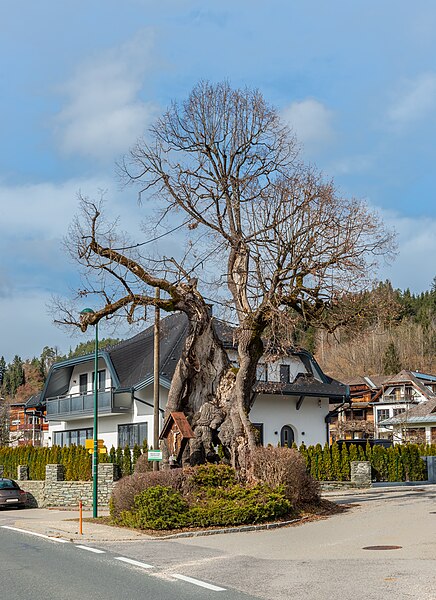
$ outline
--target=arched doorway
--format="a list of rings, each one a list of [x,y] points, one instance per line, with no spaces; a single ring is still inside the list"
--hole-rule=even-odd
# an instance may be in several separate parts
[[[294,432],[293,428],[289,425],[286,425],[282,427],[280,435],[280,445],[283,447],[288,447],[290,448],[294,442],[295,438]]]

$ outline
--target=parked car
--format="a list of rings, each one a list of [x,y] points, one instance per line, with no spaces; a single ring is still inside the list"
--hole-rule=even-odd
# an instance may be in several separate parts
[[[16,482],[11,479],[5,478],[0,478],[0,507],[10,506],[15,507],[24,508],[27,500],[27,496],[26,492],[22,490]]]

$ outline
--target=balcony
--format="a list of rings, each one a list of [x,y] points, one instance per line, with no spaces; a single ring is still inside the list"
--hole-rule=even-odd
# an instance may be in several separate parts
[[[385,393],[380,400],[381,403],[392,404],[413,404],[417,403],[417,398],[412,395],[402,395],[398,396],[394,394],[389,395]]]
[[[41,423],[29,424],[31,423],[23,423],[25,424],[20,424],[16,426],[15,425],[15,430],[18,431],[24,431],[33,432],[31,431],[39,432],[43,431],[43,424]]]
[[[65,421],[94,416],[94,392],[84,394],[76,394],[53,398],[47,398],[46,412],[47,420]],[[115,393],[113,389],[98,391],[98,416],[114,414],[122,414],[128,412],[132,409],[132,400],[130,394],[122,393]]]

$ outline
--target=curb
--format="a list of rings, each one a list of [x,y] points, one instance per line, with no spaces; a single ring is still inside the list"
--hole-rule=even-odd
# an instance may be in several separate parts
[[[190,532],[185,532],[152,538],[155,540],[162,540],[192,537],[198,537],[231,533],[238,533],[274,529],[284,527],[294,523],[304,521],[304,516],[303,518],[258,525],[251,525],[218,529],[194,531]]]

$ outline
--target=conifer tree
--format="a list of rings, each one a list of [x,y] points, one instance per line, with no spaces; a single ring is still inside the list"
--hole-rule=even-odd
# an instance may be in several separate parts
[[[340,450],[338,444],[334,442],[331,447],[332,465],[332,476],[333,480],[338,481],[342,480],[341,463],[341,457]]]
[[[324,480],[329,481],[333,480],[332,473],[332,463],[330,449],[329,444],[326,442],[323,449],[323,454],[322,458],[323,466],[323,470]]]
[[[343,443],[341,450],[341,481],[346,481],[350,479],[350,464],[349,453],[346,445],[344,444]]]
[[[130,447],[126,444],[125,449],[124,447],[122,466],[122,471],[123,477],[131,474],[132,470],[131,453]]]
[[[109,452],[109,462],[114,464],[117,462],[116,459],[116,451],[113,445],[112,445]]]
[[[393,375],[401,371],[402,367],[400,357],[398,351],[394,342],[393,341],[388,344],[383,359],[383,375]]]

